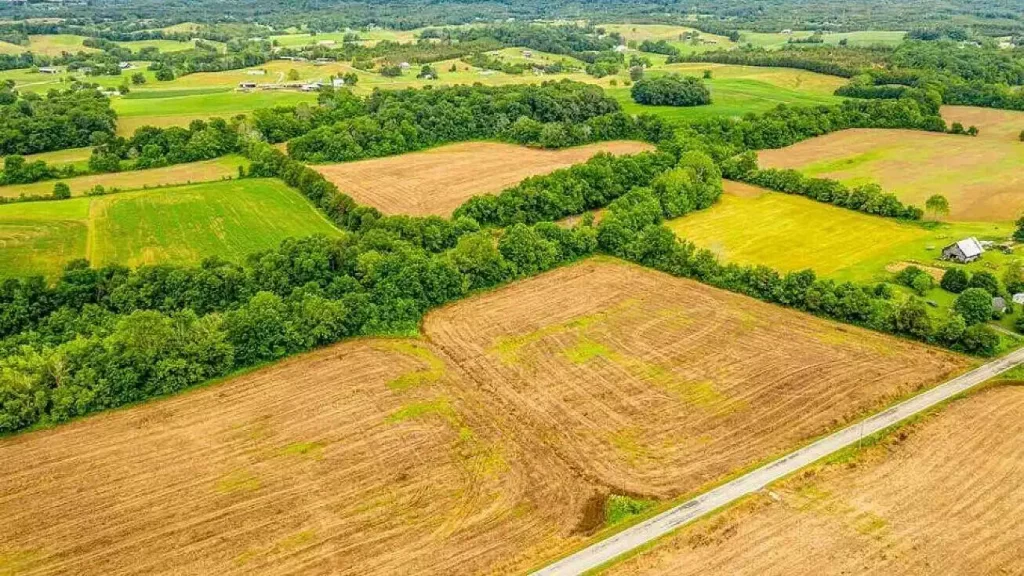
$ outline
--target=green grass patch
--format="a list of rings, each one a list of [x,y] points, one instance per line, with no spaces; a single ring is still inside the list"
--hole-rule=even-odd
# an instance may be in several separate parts
[[[153,40],[125,41],[115,42],[120,46],[131,50],[137,52],[145,48],[156,48],[163,53],[175,52],[189,50],[195,47],[195,40],[185,41],[158,39]]]
[[[613,526],[622,522],[630,519],[646,512],[658,504],[653,500],[638,499],[627,496],[614,494],[609,496],[605,504],[605,522],[606,526]]]
[[[247,179],[239,181],[225,181],[57,201],[1,205],[0,213],[0,277],[39,274],[55,277],[69,259],[87,258],[96,266],[114,263],[131,266],[156,263],[197,263],[207,256],[218,256],[237,261],[254,252],[274,247],[285,238],[316,234],[337,235],[341,233],[298,193],[279,181],[270,179]]]
[[[397,423],[432,416],[440,417],[444,421],[453,425],[458,425],[458,418],[450,403],[446,398],[427,401],[415,402],[407,405],[394,412],[387,417],[387,422],[392,423]]]
[[[323,458],[324,445],[319,442],[296,442],[287,445],[280,449],[280,454],[287,456],[295,456],[309,458],[317,460]]]
[[[380,347],[388,350],[397,352],[417,359],[424,363],[425,367],[402,375],[390,381],[385,385],[390,389],[396,391],[403,391],[437,381],[445,374],[445,363],[433,353],[430,349],[415,343],[404,341],[393,340],[382,343]]]
[[[258,490],[260,486],[260,481],[252,472],[245,470],[237,470],[224,476],[216,482],[215,489],[219,494],[231,494],[245,492],[252,492]]]

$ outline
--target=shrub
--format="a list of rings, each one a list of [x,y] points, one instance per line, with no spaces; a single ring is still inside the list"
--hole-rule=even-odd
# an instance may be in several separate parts
[[[967,272],[960,268],[949,268],[944,274],[939,285],[945,290],[954,293],[959,294],[969,287],[969,277]]]

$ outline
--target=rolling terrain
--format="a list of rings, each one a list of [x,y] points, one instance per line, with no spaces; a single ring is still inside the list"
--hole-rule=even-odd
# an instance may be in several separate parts
[[[593,259],[442,308],[426,317],[423,339],[366,339],[347,342],[167,399],[92,417],[56,428],[0,440],[0,472],[9,486],[0,510],[11,521],[0,525],[0,555],[20,570],[42,573],[119,574],[147,571],[242,573],[516,573],[588,541],[621,518],[606,507],[617,498],[655,500],[678,498],[968,366],[965,358],[856,328],[839,325],[688,281],[605,259]],[[76,506],[67,506],[68,490],[76,491]]]
[[[542,150],[494,142],[471,142],[448,145],[424,151],[377,159],[314,166],[320,173],[360,203],[373,206],[388,214],[449,216],[454,210],[471,197],[487,193],[495,193],[530,176],[548,173],[557,169],[584,162],[597,153],[630,154],[653,149],[650,144],[630,141],[611,141],[558,150]]]

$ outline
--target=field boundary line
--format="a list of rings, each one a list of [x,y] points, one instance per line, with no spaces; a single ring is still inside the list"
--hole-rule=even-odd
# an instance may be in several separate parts
[[[1004,372],[1024,363],[1024,349],[1020,349],[950,380],[829,435],[659,514],[534,572],[534,576],[574,575],[584,573],[602,566],[624,554],[631,552],[679,528],[730,504],[838,451],[952,398]]]

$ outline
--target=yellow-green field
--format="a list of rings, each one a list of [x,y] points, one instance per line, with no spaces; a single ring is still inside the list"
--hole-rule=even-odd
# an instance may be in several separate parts
[[[155,40],[123,41],[116,43],[120,46],[136,52],[144,48],[156,47],[160,52],[174,52],[192,49],[195,45],[195,41],[181,41],[157,39]]]
[[[57,275],[68,260],[85,257],[97,266],[114,263],[132,266],[161,262],[194,263],[213,255],[238,260],[253,252],[275,246],[284,238],[317,234],[337,235],[341,233],[298,193],[279,181],[270,179],[245,179],[65,200],[2,205],[0,211],[0,276],[20,276],[32,274]]]
[[[597,24],[596,26],[604,28],[609,33],[618,32],[628,41],[634,40],[639,43],[646,40],[656,41],[664,40],[670,43],[684,53],[704,52],[703,51],[735,48],[737,45],[724,36],[701,32],[693,28],[683,26],[656,24]],[[700,36],[696,42],[681,40],[682,34],[697,32]]]
[[[711,70],[712,78],[706,82],[712,94],[712,104],[706,106],[684,107],[639,105],[633,102],[628,87],[608,88],[609,94],[618,99],[626,111],[632,113],[653,113],[666,119],[676,121],[687,121],[709,116],[741,116],[749,112],[762,113],[781,104],[804,106],[839,103],[842,99],[833,95],[834,90],[847,82],[841,78],[797,69],[740,66],[705,63],[688,63],[661,66],[653,68],[647,73],[653,75],[668,72],[672,72],[690,76],[702,76],[704,70]]]
[[[857,32],[834,33],[823,34],[824,44],[836,45],[845,39],[850,46],[895,45],[901,43],[906,34],[904,31],[855,31]],[[741,36],[738,44],[743,45],[749,44],[759,48],[772,49],[778,49],[787,45],[789,38],[802,39],[810,37],[813,33],[812,31],[794,31],[790,34],[741,31]],[[798,44],[798,46],[814,46],[818,44]]]
[[[230,155],[210,160],[169,166],[158,168],[111,173],[93,174],[60,180],[70,187],[73,196],[79,196],[101,184],[108,192],[115,190],[122,191],[211,181],[237,176],[239,166],[247,164],[247,160],[238,155]],[[0,197],[13,198],[23,196],[50,195],[57,180],[51,180],[27,184],[0,186]],[[90,149],[84,148],[47,154],[55,156],[65,152],[70,157],[73,153],[77,155]],[[36,158],[44,155],[36,155],[31,158]],[[86,162],[89,155],[86,151]]]
[[[67,34],[60,34],[58,35],[33,35],[29,36],[29,45],[26,49],[34,53],[43,55],[58,56],[64,52],[75,53],[84,51],[87,52],[94,52],[98,51],[97,49],[84,47],[83,42],[87,37]]]
[[[1017,137],[1024,128],[1024,112],[967,107],[944,107],[942,111],[948,122],[961,121],[965,126],[976,125],[981,133],[974,137],[906,130],[847,130],[804,141],[783,149],[761,151],[760,158],[763,167],[794,168],[810,176],[834,178],[850,184],[876,182],[905,202],[923,207],[928,197],[935,194],[945,195],[950,205],[950,219],[961,221],[1014,221],[1024,210],[1024,145]]]
[[[92,151],[92,147],[82,147],[28,155],[24,156],[26,162],[43,161],[52,166],[61,166],[72,165],[81,170],[85,171]],[[0,187],[0,196],[4,196],[3,187]]]
[[[938,260],[942,247],[966,237],[975,236],[982,240],[1005,240],[1013,230],[1011,225],[988,223],[910,223],[864,214],[797,196],[765,191],[755,187],[728,182],[722,199],[713,207],[672,221],[669,226],[680,236],[717,254],[723,261],[754,265],[760,263],[784,272],[811,268],[820,275],[838,280],[869,282],[889,279],[893,269],[902,263],[913,262],[928,266],[939,267],[948,265]],[[999,271],[1010,257],[996,251],[988,251],[980,261],[968,265],[969,269]]]

